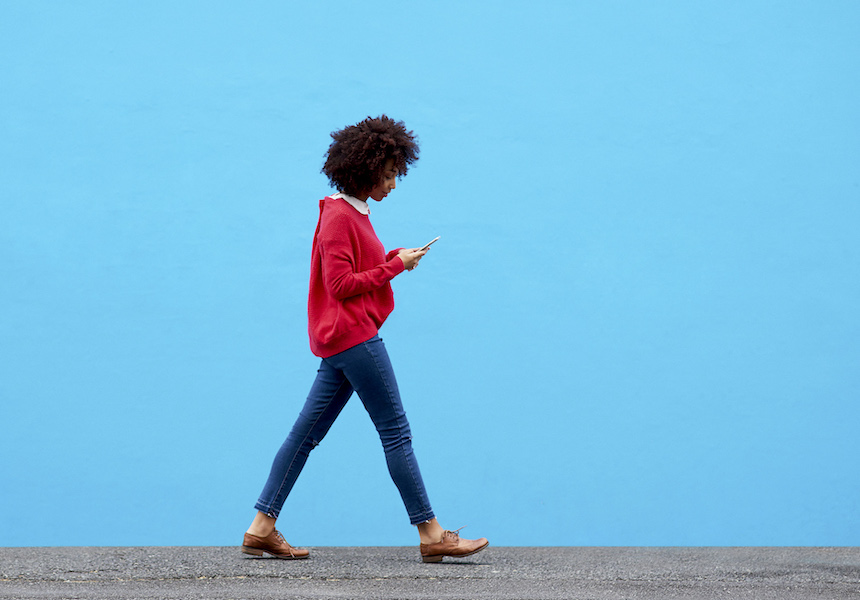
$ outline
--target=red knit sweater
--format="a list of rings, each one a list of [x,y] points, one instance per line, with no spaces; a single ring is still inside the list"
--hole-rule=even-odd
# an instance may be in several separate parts
[[[386,253],[371,224],[368,216],[360,213],[343,199],[327,197],[320,201],[320,215],[313,241],[308,306],[310,347],[315,355],[325,358],[346,350],[373,337],[394,308],[393,292],[389,281],[405,269],[402,259],[396,257],[399,249]]]

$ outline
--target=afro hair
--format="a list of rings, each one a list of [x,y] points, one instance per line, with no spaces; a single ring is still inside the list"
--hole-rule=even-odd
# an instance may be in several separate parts
[[[363,121],[331,133],[333,141],[326,154],[326,160],[322,170],[333,186],[340,191],[355,196],[365,195],[377,185],[382,178],[384,167],[388,159],[393,159],[399,178],[407,174],[408,166],[418,159],[419,147],[414,133],[406,129],[403,121],[396,121],[383,114],[377,118],[368,117]]]

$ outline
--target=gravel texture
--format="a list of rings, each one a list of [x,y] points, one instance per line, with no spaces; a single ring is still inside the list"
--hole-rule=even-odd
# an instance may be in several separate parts
[[[480,553],[457,561],[448,559],[439,564],[423,564],[415,547],[312,547],[310,559],[297,561],[246,557],[236,548],[210,547],[100,547],[0,548],[0,599],[51,598],[109,599],[211,599],[278,598],[305,599],[339,598],[360,599],[692,599],[747,598],[759,600],[824,599],[860,599],[860,548],[677,548],[491,547]]]

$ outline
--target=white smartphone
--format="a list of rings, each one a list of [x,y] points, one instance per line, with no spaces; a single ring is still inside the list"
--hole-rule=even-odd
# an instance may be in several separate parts
[[[438,236],[432,240],[422,247],[421,250],[425,250],[427,249],[441,237],[442,236]]]

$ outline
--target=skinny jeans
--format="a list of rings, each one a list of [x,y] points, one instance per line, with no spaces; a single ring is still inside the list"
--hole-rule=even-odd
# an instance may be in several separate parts
[[[369,340],[333,356],[322,359],[317,375],[306,401],[292,429],[276,455],[269,476],[255,508],[273,518],[277,518],[310,453],[323,439],[355,390],[374,424],[381,439],[389,472],[404,502],[411,524],[415,525],[431,520],[434,516],[412,447],[410,428],[401,400],[391,363],[381,337],[377,335]]]

